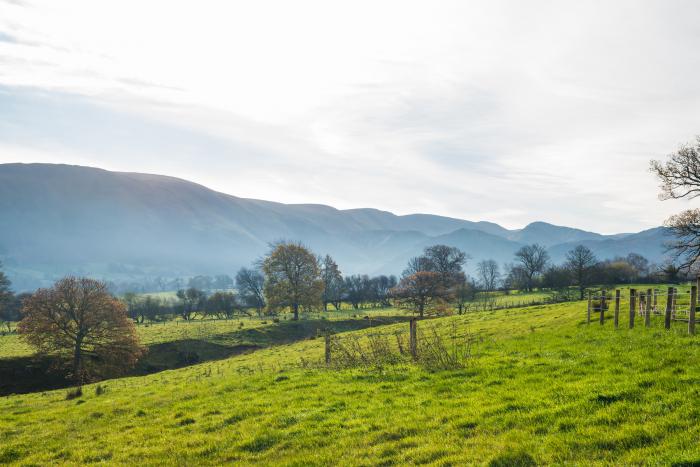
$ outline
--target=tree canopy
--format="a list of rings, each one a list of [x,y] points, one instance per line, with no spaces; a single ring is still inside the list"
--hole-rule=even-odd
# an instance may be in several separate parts
[[[70,374],[77,383],[82,383],[96,376],[110,376],[133,366],[145,351],[139,344],[134,324],[127,315],[126,306],[108,293],[105,283],[86,278],[66,277],[50,288],[38,290],[24,301],[22,312],[23,317],[18,326],[18,330],[25,340],[42,354],[55,356],[70,369]]]
[[[300,243],[279,243],[274,245],[268,256],[264,259],[262,268],[265,275],[264,290],[269,309],[277,309],[290,308],[294,314],[294,320],[298,320],[300,308],[310,308],[321,307],[324,288],[324,283],[320,275],[320,269],[316,256],[308,249]]]

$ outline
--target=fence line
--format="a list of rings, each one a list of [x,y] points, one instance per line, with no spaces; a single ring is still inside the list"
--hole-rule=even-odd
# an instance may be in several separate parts
[[[614,300],[606,289],[595,293],[589,290],[587,303],[586,320],[587,324],[591,323],[593,314],[598,313],[601,326],[605,323],[605,312],[610,310],[611,300],[614,304],[614,327],[619,328],[619,316],[622,302],[627,301],[629,308],[629,329],[635,328],[635,317],[643,318],[645,327],[651,327],[652,316],[663,316],[665,329],[670,329],[672,321],[688,322],[688,334],[694,335],[696,331],[697,315],[698,291],[699,277],[697,285],[692,285],[689,291],[680,291],[675,286],[667,287],[665,291],[651,288],[645,290],[629,289],[628,295],[623,295],[620,289],[615,290]]]

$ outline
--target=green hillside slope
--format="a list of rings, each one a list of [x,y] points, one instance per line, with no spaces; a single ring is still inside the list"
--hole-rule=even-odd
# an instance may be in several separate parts
[[[522,465],[562,463],[619,465],[626,464],[667,464],[700,462],[700,338],[686,336],[684,323],[675,323],[670,333],[661,329],[661,317],[655,317],[652,329],[626,329],[626,318],[615,331],[611,323],[585,325],[585,304],[577,303],[479,313],[419,322],[420,331],[427,334],[433,326],[444,336],[455,335],[472,343],[461,369],[433,371],[406,361],[391,365],[334,369],[322,368],[323,338],[268,348],[249,354],[148,376],[107,381],[105,393],[97,395],[94,386],[85,387],[83,397],[66,401],[66,390],[0,398],[0,462],[35,465],[104,462],[111,464],[178,464],[387,465],[399,463],[462,464]],[[402,323],[381,328],[387,332],[408,327]]]

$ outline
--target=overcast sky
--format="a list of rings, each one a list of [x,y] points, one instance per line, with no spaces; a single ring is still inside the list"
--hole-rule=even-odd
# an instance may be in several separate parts
[[[0,162],[59,162],[183,177],[233,195],[295,203],[324,203],[340,208],[373,207],[401,214],[421,212],[497,222],[512,229],[539,220],[607,233],[633,231],[659,225],[666,216],[687,206],[684,202],[657,201],[658,183],[648,171],[648,160],[663,157],[700,133],[700,2],[694,1],[395,1],[190,1],[0,0]]]

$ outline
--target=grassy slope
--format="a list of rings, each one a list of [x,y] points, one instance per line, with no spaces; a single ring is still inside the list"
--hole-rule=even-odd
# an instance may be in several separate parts
[[[326,370],[298,368],[300,358],[320,360],[322,345],[320,338],[279,346],[225,360],[142,377],[108,381],[106,393],[98,397],[91,386],[80,400],[65,401],[65,391],[0,398],[0,460],[36,464],[105,461],[116,463],[279,463],[291,465],[331,464],[450,463],[484,463],[509,452],[526,453],[540,463],[578,462],[582,464],[661,463],[700,461],[700,368],[700,338],[687,337],[681,322],[669,333],[659,328],[661,319],[655,316],[653,329],[636,328],[613,331],[610,321],[603,327],[583,324],[583,303],[481,313],[420,323],[424,327],[456,321],[460,333],[479,336],[466,369],[432,373],[409,364],[379,369]]]

